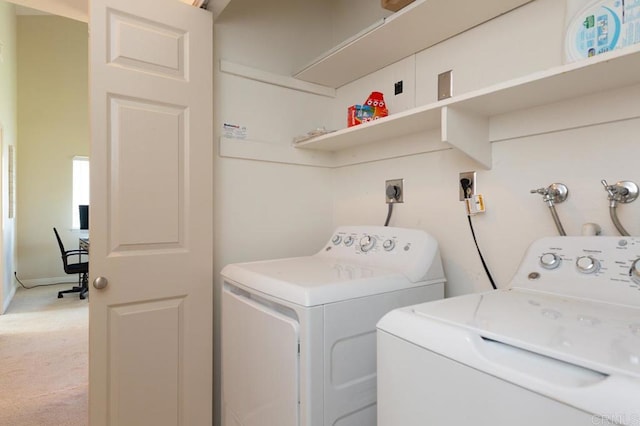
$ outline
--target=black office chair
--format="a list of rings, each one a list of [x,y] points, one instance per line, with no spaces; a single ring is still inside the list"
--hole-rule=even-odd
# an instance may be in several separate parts
[[[71,289],[58,292],[58,298],[62,298],[65,293],[80,293],[79,298],[84,300],[88,290],[88,280],[89,262],[82,262],[82,255],[88,255],[88,252],[83,250],[65,250],[64,246],[58,233],[55,227],[53,229],[60,249],[63,266],[65,273],[70,274],[79,274],[78,286],[75,286]],[[78,263],[69,263],[69,258],[73,256],[78,256]]]

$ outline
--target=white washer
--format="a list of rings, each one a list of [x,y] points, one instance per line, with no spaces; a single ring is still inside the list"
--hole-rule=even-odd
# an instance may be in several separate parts
[[[402,308],[385,315],[378,325],[378,426],[468,425],[517,426],[538,425],[640,425],[640,237],[555,237],[538,240],[531,245],[509,289],[469,295]]]
[[[398,307],[443,298],[445,280],[437,242],[424,231],[388,227],[354,226],[338,228],[328,243],[316,254],[311,256],[228,265],[223,269],[222,322],[222,360],[223,426],[376,426],[376,323],[386,313]]]

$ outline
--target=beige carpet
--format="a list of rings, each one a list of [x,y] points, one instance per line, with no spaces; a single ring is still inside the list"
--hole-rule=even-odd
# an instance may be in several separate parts
[[[28,290],[19,288],[6,314],[0,316],[0,426],[86,426],[88,422],[88,299],[80,300],[77,294],[66,295],[63,299],[57,299],[57,292],[71,287],[71,283]]]

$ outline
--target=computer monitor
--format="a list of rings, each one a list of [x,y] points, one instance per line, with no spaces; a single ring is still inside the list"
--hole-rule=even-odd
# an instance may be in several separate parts
[[[89,205],[79,205],[79,209],[80,229],[83,230],[88,230],[89,228]]]

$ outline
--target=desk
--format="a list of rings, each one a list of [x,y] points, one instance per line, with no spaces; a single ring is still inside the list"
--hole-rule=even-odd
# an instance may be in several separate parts
[[[80,250],[85,250],[83,251],[89,252],[90,243],[89,241],[89,237],[83,237],[79,238],[79,246]]]

